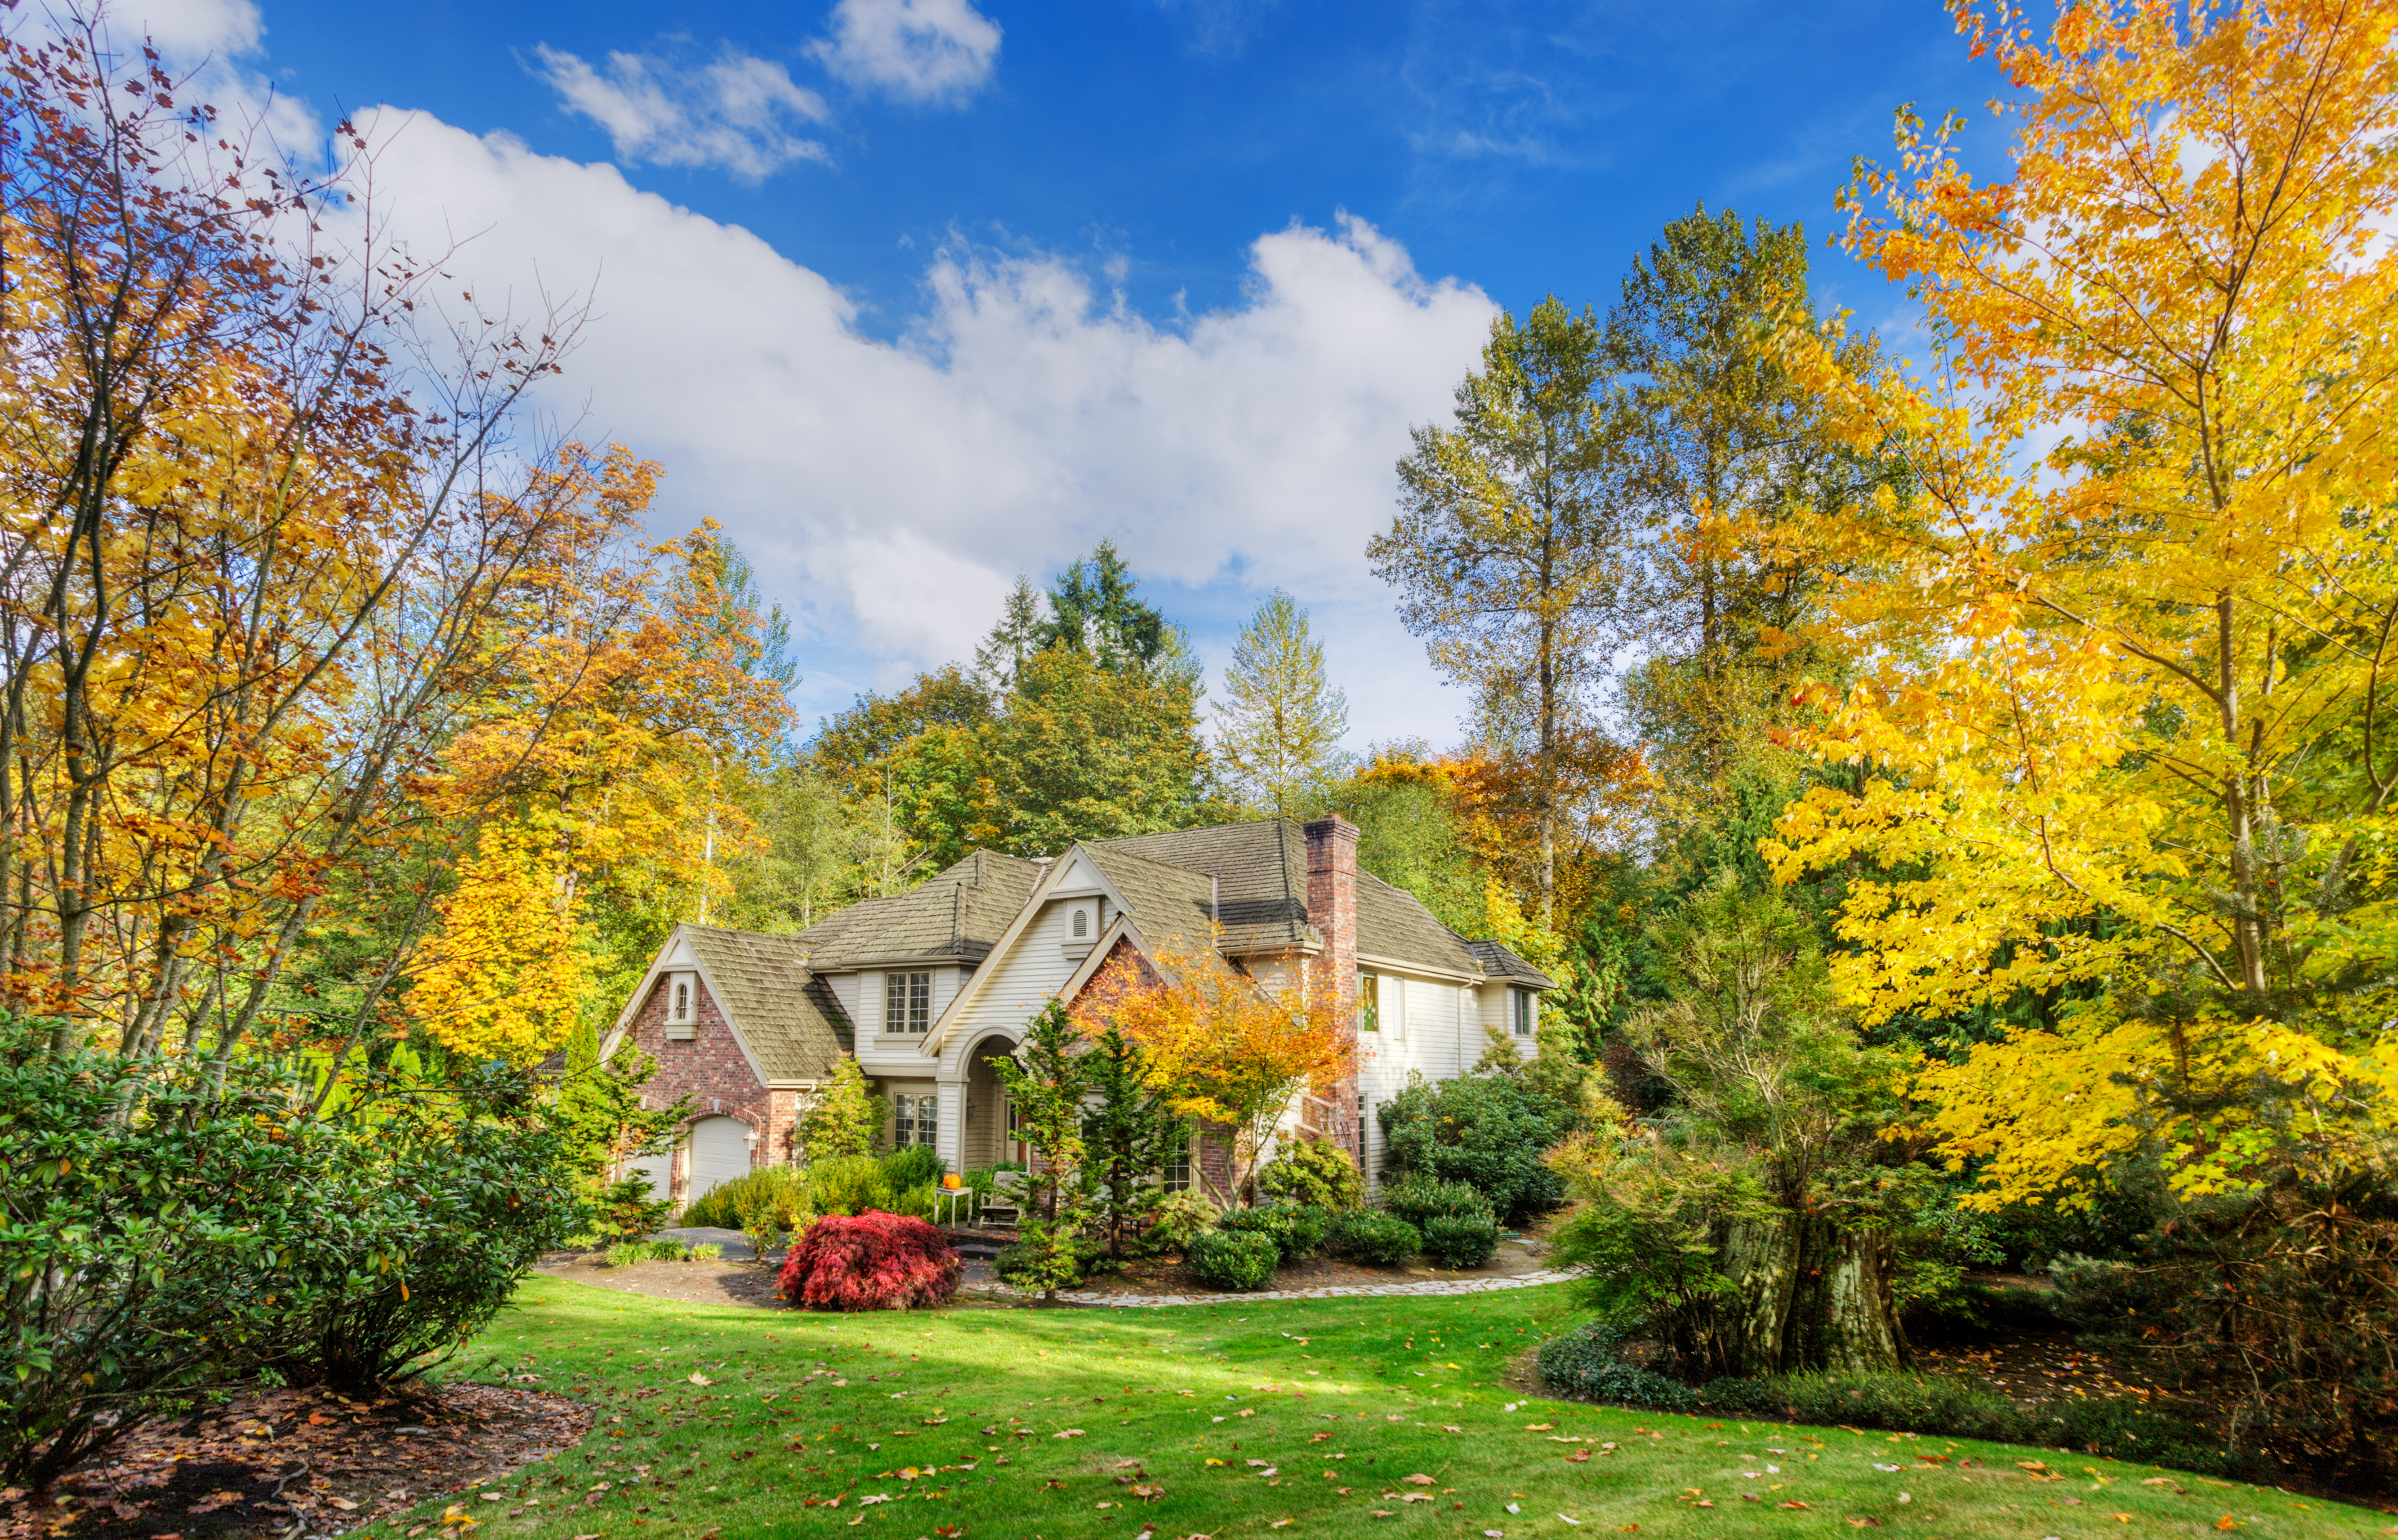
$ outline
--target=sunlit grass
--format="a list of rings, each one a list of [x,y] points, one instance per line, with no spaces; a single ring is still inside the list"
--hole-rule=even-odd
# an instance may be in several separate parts
[[[527,1374],[595,1403],[600,1419],[580,1448],[461,1499],[491,1540],[831,1534],[1004,1537],[1374,1533],[1665,1536],[1736,1530],[1831,1535],[1875,1528],[1916,1537],[2219,1535],[2225,1524],[2275,1537],[2378,1533],[2385,1522],[2361,1509],[2092,1457],[1932,1438],[1641,1414],[1526,1398],[1504,1382],[1512,1361],[1578,1317],[1568,1292],[1552,1287],[1465,1297],[1241,1302],[1165,1310],[987,1308],[843,1317],[678,1305],[537,1277],[456,1365],[469,1375]],[[436,1502],[396,1526],[402,1533],[440,1514]]]

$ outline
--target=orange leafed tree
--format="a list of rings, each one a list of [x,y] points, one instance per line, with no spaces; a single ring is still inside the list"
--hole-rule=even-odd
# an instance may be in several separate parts
[[[1144,956],[1125,950],[1111,958],[1075,1008],[1084,1030],[1111,1022],[1141,1049],[1148,1086],[1177,1113],[1229,1132],[1232,1144],[1231,1200],[1247,1190],[1260,1152],[1302,1091],[1345,1079],[1358,1055],[1352,1024],[1340,1020],[1327,1002],[1311,1001],[1300,991],[1275,991],[1209,949],[1166,946]]]

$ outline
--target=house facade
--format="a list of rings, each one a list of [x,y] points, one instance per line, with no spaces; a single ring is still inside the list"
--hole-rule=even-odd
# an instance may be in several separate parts
[[[1419,1073],[1432,1079],[1460,1075],[1483,1056],[1494,1031],[1529,1056],[1548,979],[1497,942],[1466,940],[1441,923],[1413,896],[1358,869],[1356,828],[1337,817],[1304,824],[1268,820],[1076,844],[1050,859],[977,851],[902,895],[864,901],[794,936],[772,936],[685,923],[668,938],[608,1036],[607,1051],[629,1038],[659,1066],[645,1093],[654,1106],[690,1096],[694,1111],[679,1149],[648,1164],[653,1187],[684,1203],[725,1179],[795,1157],[797,1124],[844,1055],[854,1055],[884,1100],[886,1145],[929,1144],[952,1170],[1025,1156],[992,1060],[1015,1052],[1027,1022],[1055,998],[1072,1004],[1113,957],[1212,944],[1267,987],[1327,1002],[1358,1037],[1358,1066],[1349,1081],[1300,1098],[1285,1128],[1342,1143],[1373,1180],[1383,1165],[1377,1107]],[[1204,1138],[1168,1182],[1224,1186],[1227,1151]]]

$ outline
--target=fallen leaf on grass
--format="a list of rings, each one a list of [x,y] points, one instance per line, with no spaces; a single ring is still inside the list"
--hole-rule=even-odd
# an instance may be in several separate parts
[[[1435,1479],[1425,1474],[1417,1473],[1407,1476],[1401,1480],[1413,1484],[1429,1486],[1435,1484]]]
[[[1860,1528],[1870,1527],[1880,1527],[1880,1520],[1870,1518],[1850,1517],[1847,1521],[1852,1526]]]
[[[688,1383],[697,1386],[706,1386],[715,1383],[711,1378],[699,1372],[695,1371],[687,1376]]]
[[[1785,1501],[1776,1506],[1780,1508],[1785,1509],[1809,1509],[1811,1505],[1798,1501]]]

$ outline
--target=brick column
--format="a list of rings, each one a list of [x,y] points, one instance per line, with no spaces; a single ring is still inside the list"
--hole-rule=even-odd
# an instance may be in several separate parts
[[[1311,1005],[1329,1009],[1354,1050],[1357,1036],[1357,847],[1361,832],[1337,814],[1303,824],[1308,854],[1307,918],[1322,938],[1323,948],[1308,964],[1308,993]],[[1357,1115],[1358,1080],[1354,1070],[1336,1084],[1314,1088],[1312,1094],[1331,1105],[1325,1120],[1327,1135],[1349,1149],[1362,1172],[1365,1164],[1364,1130]]]

